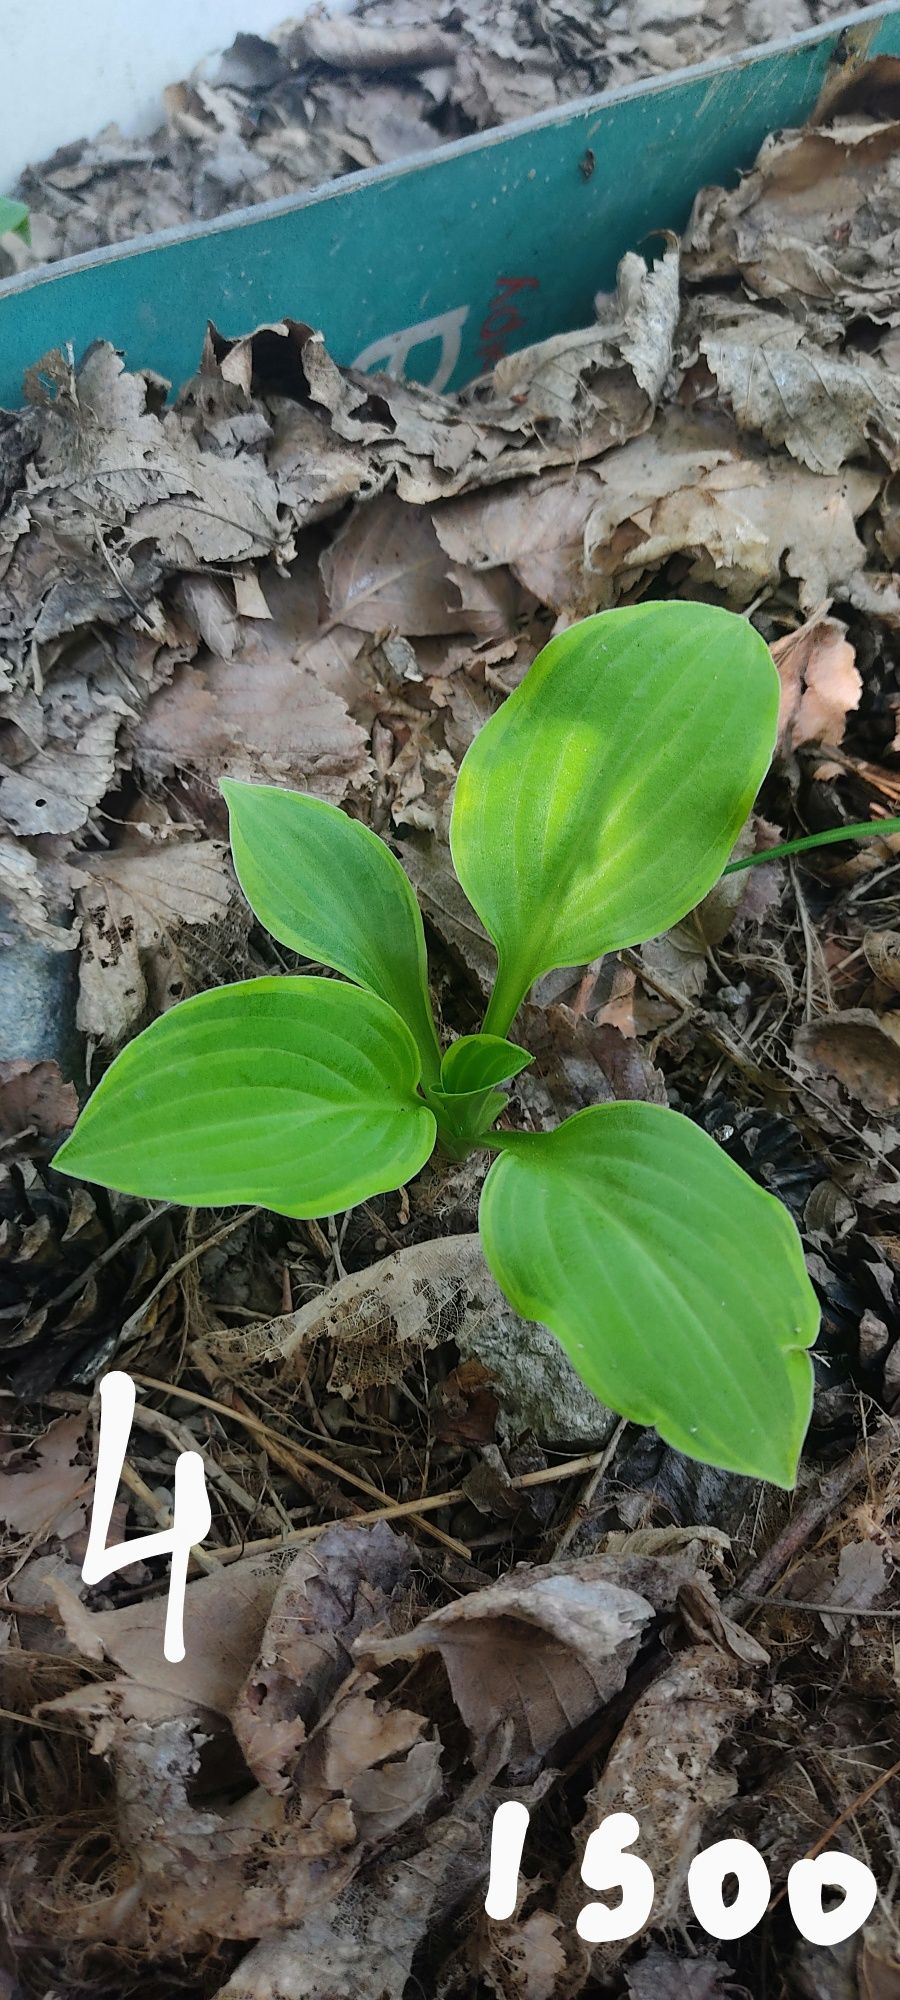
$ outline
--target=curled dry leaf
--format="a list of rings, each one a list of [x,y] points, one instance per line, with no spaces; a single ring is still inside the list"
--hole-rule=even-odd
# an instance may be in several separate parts
[[[326,1532],[313,1548],[297,1553],[279,1587],[254,1661],[232,1711],[233,1726],[247,1763],[259,1782],[275,1795],[289,1791],[298,1755],[314,1719],[322,1714],[353,1667],[352,1644],[362,1631],[388,1621],[391,1605],[409,1578],[410,1546],[381,1523],[370,1530],[342,1527]],[[364,1723],[357,1715],[356,1736],[360,1739]]]
[[[487,1269],[478,1233],[433,1239],[403,1248],[363,1271],[347,1276],[298,1311],[270,1323],[263,1331],[266,1352],[279,1358],[284,1376],[307,1368],[311,1343],[327,1339],[335,1348],[329,1386],[338,1392],[358,1393],[365,1388],[394,1381],[418,1365],[422,1352],[452,1341],[463,1358],[480,1361],[500,1402],[500,1430],[515,1436],[530,1430],[548,1442],[604,1442],[617,1419],[586,1390],[554,1337],[541,1326],[521,1320],[507,1302]]]
[[[678,1920],[690,1863],[704,1842],[707,1829],[738,1788],[733,1775],[715,1767],[715,1755],[739,1719],[746,1718],[758,1704],[755,1694],[738,1685],[738,1661],[715,1648],[701,1643],[679,1653],[637,1700],[615,1742],[597,1784],[588,1795],[587,1811],[575,1834],[575,1849],[580,1858],[590,1833],[610,1812],[631,1812],[641,1826],[640,1852],[654,1873],[654,1928]],[[628,1941],[589,1948],[575,1937],[575,1917],[587,1899],[577,1863],[565,1878],[557,1901],[570,1939],[569,1979],[560,1986],[561,1995],[580,1992],[590,1970],[595,1980],[611,1969],[628,1947]]]
[[[890,1114],[900,1108],[900,1021],[889,1015],[880,1017],[870,1009],[860,1008],[840,1011],[804,1025],[798,1030],[794,1040],[794,1051],[802,1063],[836,1078],[849,1093],[874,1114]]]
[[[600,1557],[565,1566],[543,1566],[516,1573],[433,1613],[405,1635],[377,1641],[363,1640],[357,1650],[363,1660],[381,1664],[438,1650],[445,1665],[456,1705],[472,1736],[472,1756],[480,1764],[495,1754],[498,1738],[514,1774],[531,1775],[556,1744],[621,1689],[644,1630],[658,1609],[672,1602],[678,1562]]]
[[[872,116],[861,108],[842,118],[833,106],[827,127],[779,132],[764,142],[755,166],[735,189],[707,188],[698,195],[684,242],[684,268],[691,281],[738,277],[759,297],[784,302],[801,324],[805,315],[820,313],[826,324],[844,328],[858,317],[896,325],[900,312],[898,229],[894,191],[900,124],[895,115]],[[868,68],[865,86],[869,101],[898,102],[898,65],[883,57]]]
[[[843,740],[848,713],[859,706],[863,683],[855,662],[855,650],[847,638],[847,628],[838,619],[817,615],[795,631],[776,641],[771,649],[781,684],[777,743],[782,753],[808,744],[839,746]]]
[[[895,992],[900,992],[900,930],[878,931],[871,930],[864,933],[863,948],[868,963],[877,980]]]

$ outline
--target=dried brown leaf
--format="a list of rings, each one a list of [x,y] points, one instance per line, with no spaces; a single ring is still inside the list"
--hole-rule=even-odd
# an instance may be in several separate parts
[[[661,1603],[671,1600],[675,1572],[664,1562],[596,1558],[565,1566],[545,1566],[515,1573],[431,1614],[405,1635],[378,1641],[362,1640],[357,1650],[363,1659],[382,1664],[436,1650],[441,1654],[459,1712],[471,1734],[473,1758],[481,1764],[492,1755],[499,1733],[509,1731],[503,1746],[512,1770],[533,1771],[565,1735],[605,1704],[622,1685],[645,1628]],[[649,1587],[655,1601],[641,1593]]]
[[[78,898],[82,929],[77,1019],[79,1028],[97,1041],[117,1045],[131,1033],[150,1007],[160,1013],[186,995],[193,983],[178,941],[183,931],[207,925],[223,926],[237,894],[226,847],[220,842],[202,841],[116,849],[85,858],[84,871],[88,879]]]
[[[321,558],[322,577],[333,618],[367,632],[399,631],[405,635],[426,635],[467,629],[468,619],[448,574],[449,566],[428,514],[410,507],[392,494],[384,494],[367,506],[357,509]]]
[[[777,740],[782,751],[795,749],[807,744],[839,746],[843,740],[848,713],[858,707],[864,684],[855,663],[855,650],[847,638],[847,627],[835,618],[817,616],[773,644],[771,651],[782,683]]]
[[[78,1416],[65,1416],[57,1419],[34,1445],[12,1452],[5,1461],[0,1486],[0,1516],[13,1533],[42,1541],[50,1535],[62,1541],[83,1529],[91,1500],[91,1470],[87,1461],[84,1421]]]
[[[840,1011],[801,1026],[794,1037],[794,1052],[802,1062],[837,1079],[849,1093],[874,1113],[889,1114],[900,1108],[900,1033],[891,1031],[891,1016],[881,1017],[869,1009],[859,1008]]]
[[[78,1098],[73,1084],[64,1080],[56,1061],[0,1060],[0,1137],[9,1138],[32,1129],[42,1140],[55,1141],[74,1124],[78,1114]]]
[[[296,1554],[281,1583],[267,1619],[258,1654],[232,1710],[232,1724],[248,1765],[260,1783],[274,1795],[290,1790],[299,1753],[311,1727],[352,1670],[352,1641],[371,1626],[389,1623],[390,1607],[409,1578],[411,1546],[380,1522],[371,1530],[342,1527],[329,1530],[314,1547]],[[360,1741],[364,1725],[357,1715],[356,1736]]]
[[[311,1346],[326,1339],[335,1345],[329,1387],[353,1392],[394,1381],[419,1364],[423,1352],[451,1340],[463,1357],[480,1360],[500,1401],[500,1430],[514,1436],[530,1430],[547,1441],[602,1442],[617,1421],[586,1389],[554,1336],[540,1326],[521,1320],[504,1298],[486,1266],[478,1234],[440,1237],[404,1248],[363,1271],[349,1275],[296,1312],[269,1323],[263,1330],[263,1351],[279,1358],[285,1376],[307,1368]]]
[[[705,1828],[738,1789],[733,1775],[715,1767],[715,1755],[740,1719],[753,1712],[757,1697],[738,1685],[739,1663],[726,1653],[702,1643],[679,1653],[639,1696],[613,1746],[600,1779],[589,1794],[586,1814],[575,1834],[576,1850],[580,1856],[591,1831],[611,1812],[632,1812],[641,1826],[641,1854],[653,1871],[656,1886],[653,1916],[655,1926],[677,1921],[690,1863],[704,1842]],[[594,1979],[611,1969],[627,1948],[625,1943],[590,1947],[574,1943],[569,1983],[561,1990],[577,1994],[592,1969]],[[572,1921],[587,1899],[576,1864],[564,1880],[557,1903],[566,1923]]]

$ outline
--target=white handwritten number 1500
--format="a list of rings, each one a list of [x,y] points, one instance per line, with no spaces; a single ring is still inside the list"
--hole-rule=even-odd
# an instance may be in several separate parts
[[[609,1814],[589,1836],[581,1870],[582,1880],[593,1890],[619,1892],[620,1901],[612,1908],[601,1902],[586,1903],[576,1922],[577,1933],[588,1943],[622,1941],[638,1934],[651,1920],[655,1889],[653,1873],[644,1859],[627,1851],[640,1837],[639,1821],[629,1812]],[[761,1854],[743,1839],[724,1839],[698,1854],[689,1867],[688,1894],[695,1917],[712,1938],[736,1940],[752,1932],[767,1910],[771,1895],[770,1875]],[[878,1889],[871,1869],[850,1855],[834,1850],[796,1862],[789,1870],[787,1892],[794,1924],[810,1943],[834,1946],[852,1935],[868,1920]],[[490,1880],[484,1907],[488,1916],[499,1922],[511,1918],[516,1908],[519,1868],[530,1815],[523,1804],[509,1800],[496,1809],[492,1829]],[[824,1910],[825,1891],[843,1890],[843,1899],[836,1909]],[[737,1878],[737,1895],[726,1905],[722,1889],[728,1876]]]

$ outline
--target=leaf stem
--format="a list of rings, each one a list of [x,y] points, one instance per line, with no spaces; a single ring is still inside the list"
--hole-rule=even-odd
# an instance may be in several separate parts
[[[521,987],[518,977],[513,978],[506,971],[501,960],[486,1012],[481,1033],[494,1035],[505,1039],[528,989]]]
[[[877,821],[863,822],[831,829],[780,844],[730,863],[723,870],[724,876],[786,856],[834,843],[871,838],[888,833],[900,832],[900,815]]]

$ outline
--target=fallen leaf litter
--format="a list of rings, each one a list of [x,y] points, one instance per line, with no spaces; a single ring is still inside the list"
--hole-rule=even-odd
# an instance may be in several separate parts
[[[753,1994],[776,1965],[785,1994],[873,2000],[896,1991],[899,1946],[887,1896],[829,1973],[776,1909],[760,1937],[714,1951],[686,1927],[686,1869],[699,1846],[738,1832],[763,1850],[778,1891],[796,1854],[837,1839],[889,1876],[896,1831],[898,991],[897,835],[732,876],[665,940],[540,982],[521,1020],[537,1062],[516,1084],[520,1117],[540,1129],[588,1102],[633,1095],[684,1107],[797,1214],[824,1309],[816,1415],[795,1506],[616,1425],[494,1293],[472,1246],[480,1170],[469,1162],[324,1224],[189,1215],[60,1184],[48,1163],[85,1081],[133,1031],[190,990],[290,964],[250,923],[232,878],[216,781],[223,772],[306,788],[364,817],[395,844],[422,895],[439,1004],[463,1026],[477,1026],[491,957],[446,862],[448,798],[466,744],[559,622],[648,594],[705,596],[751,615],[772,646],[784,687],[778,759],[739,853],[798,833],[896,812],[900,795],[896,482],[900,403],[897,65],[881,63],[823,130],[774,135],[737,191],[705,190],[682,244],[626,261],[594,327],[512,358],[456,399],[336,369],[315,330],[288,323],[236,342],[211,332],[198,373],[174,401],[105,348],[35,366],[25,412],[0,418],[1,871],[12,992],[58,1019],[54,1048],[0,1065],[3,1255],[0,1317],[12,1446],[0,1502],[8,1533],[3,1708],[11,1731],[4,1892],[21,1991],[262,2000],[479,1993],[529,2000],[604,1991],[638,2000]],[[144,226],[151,163],[162,222],[222,208],[533,109],[579,90],[789,25],[761,5],[696,16],[658,3],[608,11],[551,8],[542,39],[521,6],[467,13],[448,28],[390,7],[394,81],[361,82],[384,64],[384,16],[312,17],[288,39],[238,38],[222,81],[169,92],[170,154],[105,137],[34,178],[47,200],[35,250],[48,257]],[[115,1529],[163,1520],[178,1449],[203,1449],[215,1522],[186,1599],[187,1660],[163,1662],[161,1580],[144,1568],[89,1594],[80,1580],[96,1438],[92,1384],[113,1359],[136,1375],[140,1402]],[[627,1947],[588,1948],[575,1935],[585,1834],[623,1801],[638,1808],[659,1890],[654,1928]],[[481,1915],[493,1809],[512,1795],[533,1814],[516,1920],[498,1929]]]

